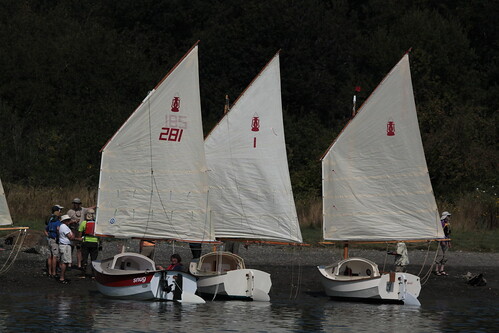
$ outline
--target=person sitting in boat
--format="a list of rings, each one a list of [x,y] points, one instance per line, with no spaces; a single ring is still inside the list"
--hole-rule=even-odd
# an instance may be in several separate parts
[[[166,270],[173,271],[183,271],[183,265],[181,262],[181,258],[179,254],[174,254],[170,257],[171,263],[166,269]],[[157,269],[161,270],[165,270],[165,268],[159,265],[158,264]]]
[[[345,276],[352,276],[352,269],[350,267],[346,266],[344,271],[343,274]]]
[[[395,252],[393,251],[388,252],[388,254],[393,255],[395,255],[395,272],[406,272],[407,270],[406,268],[409,263],[408,253],[406,245],[404,242],[400,242],[398,243],[397,244],[397,249]]]
[[[440,258],[437,259],[436,264],[436,269],[435,274],[439,276],[444,274],[444,276],[449,275],[444,271],[444,267],[447,260],[446,255],[447,250],[449,249],[451,245],[449,240],[445,241],[440,241],[440,245],[442,250],[442,254]],[[444,233],[446,240],[450,237],[451,232],[450,223],[450,219],[451,213],[444,211],[441,216],[441,223]]]

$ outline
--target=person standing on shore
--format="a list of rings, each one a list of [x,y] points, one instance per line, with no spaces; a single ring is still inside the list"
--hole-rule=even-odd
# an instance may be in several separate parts
[[[51,210],[51,214],[47,219],[45,222],[45,225],[48,225],[51,221],[56,220],[60,220],[60,216],[62,212],[63,207],[59,205],[54,205]]]
[[[47,224],[45,229],[45,233],[47,237],[48,243],[49,252],[49,256],[47,260],[47,273],[49,278],[54,278],[57,274],[57,266],[59,259],[59,250],[58,239],[59,227],[61,223],[60,218],[60,214],[63,207],[59,205],[52,206],[52,213],[51,217],[47,220]]]
[[[445,272],[444,267],[447,261],[446,254],[447,250],[451,247],[450,240],[440,241],[440,246],[442,250],[442,256],[436,262],[436,269],[435,274],[438,276],[445,276],[449,275]],[[444,211],[441,217],[441,223],[444,233],[446,239],[448,239],[451,233],[450,220],[451,213]]]
[[[51,215],[47,218],[45,222],[46,228],[46,235],[47,233],[47,227],[51,222],[55,222],[57,221],[60,225],[60,216],[62,212],[63,207],[57,204],[52,207],[51,211]],[[46,268],[47,274],[50,278],[50,276],[55,276],[56,272],[55,271],[51,273],[50,267],[51,263],[51,259],[50,261],[52,250],[51,251],[51,246],[52,245],[48,244],[49,248],[49,257],[46,262]],[[59,255],[57,252],[56,259],[56,270],[57,268],[57,264]],[[56,250],[58,253],[58,245],[57,241],[55,245],[56,246]]]
[[[60,262],[61,272],[59,282],[65,284],[69,283],[69,281],[65,279],[65,274],[67,267],[71,265],[72,261],[71,242],[75,237],[68,225],[71,221],[71,217],[68,215],[63,215],[61,218],[61,224],[59,227],[59,242]]]
[[[91,208],[87,210],[86,218],[80,224],[78,230],[79,231],[78,235],[82,240],[82,260],[81,265],[84,276],[92,275],[93,269],[88,270],[88,256],[90,255],[91,262],[97,259],[99,250],[99,239],[94,236],[95,224],[95,210]]]
[[[201,255],[202,249],[202,244],[200,243],[189,243],[189,245],[192,255],[192,259],[199,259]]]
[[[84,220],[87,213],[88,208],[82,207],[82,202],[80,198],[74,198],[72,202],[73,208],[67,211],[67,215],[69,215],[71,219],[69,226],[74,235],[76,235],[79,229],[79,225],[82,220]],[[82,268],[81,261],[82,263],[82,257],[81,242],[75,240],[74,245],[76,248],[77,267],[80,269]],[[96,207],[92,207],[93,210]]]
[[[388,254],[393,255],[395,255],[395,272],[406,272],[406,268],[409,263],[409,260],[407,248],[405,243],[404,242],[401,242],[397,243],[397,248],[395,252],[391,251],[392,252],[388,252]]]

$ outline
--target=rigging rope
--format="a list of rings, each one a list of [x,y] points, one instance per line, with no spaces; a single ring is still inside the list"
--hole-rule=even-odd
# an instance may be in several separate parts
[[[20,235],[16,237],[16,241],[12,248],[12,249],[7,259],[4,263],[0,269],[0,274],[6,273],[12,266],[16,259],[21,249],[27,235],[27,229],[18,230]]]
[[[151,212],[153,196],[153,188],[155,181],[154,177],[153,162],[153,158],[152,153],[153,155],[152,146],[152,140],[151,119],[150,93],[149,93],[147,101],[148,105],[148,112],[149,134],[149,142],[150,164],[151,187],[149,201],[149,210],[147,219],[143,235],[145,236],[147,234],[147,230],[149,225],[150,218],[152,213]]]
[[[222,253],[221,251],[218,251],[217,256],[220,255],[217,265],[216,271],[217,269],[217,275],[220,276],[221,274],[222,257]],[[219,282],[216,286],[215,292],[214,292],[213,296],[212,301],[214,301],[218,292],[220,284]],[[222,246],[222,248],[222,252],[224,249]]]
[[[430,276],[437,257],[438,255],[439,249],[438,242],[437,245],[437,250],[435,251],[435,255],[432,263],[427,273],[421,279],[421,284],[422,286],[426,284]]]
[[[298,277],[297,286],[294,299],[297,299],[299,291],[301,286],[302,278],[302,266],[300,261],[299,260],[298,267]]]
[[[150,220],[151,222],[151,217],[154,213],[151,209],[153,205],[152,202],[153,202],[154,190],[155,190],[159,200],[165,216],[166,220],[169,224],[171,229],[177,236],[177,238],[181,238],[178,232],[172,222],[173,216],[173,210],[171,213],[172,217],[169,217],[162,199],[161,194],[158,187],[154,173],[153,160],[153,151],[152,134],[151,111],[151,99],[149,94],[147,101],[148,105],[148,112],[149,134],[149,141],[150,163],[150,167],[151,187],[149,201],[149,211],[148,216],[143,234],[144,239],[146,236]]]
[[[295,266],[293,261],[292,263],[291,270],[291,279],[290,290],[289,299],[292,299],[294,283],[294,279],[295,273],[294,275],[294,270]],[[293,249],[293,253],[294,251],[296,249]]]
[[[302,266],[300,261],[298,260],[293,260],[291,270],[292,270],[291,275],[290,292],[289,299],[297,299],[299,291],[301,286],[302,276]],[[293,247],[293,255],[296,259],[297,254],[296,253],[296,247]],[[296,274],[295,271],[295,262],[298,262],[298,271]],[[296,284],[295,281],[295,275],[296,277]]]
[[[429,242],[428,245],[428,249],[427,249],[425,257],[423,263],[421,267],[421,269],[417,275],[417,276],[421,276],[422,270],[423,272],[424,267],[426,264],[426,260],[427,260],[431,245],[431,242]]]

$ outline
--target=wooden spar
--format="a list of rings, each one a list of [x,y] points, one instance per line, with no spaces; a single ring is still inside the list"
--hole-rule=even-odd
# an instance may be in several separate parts
[[[354,93],[353,100],[352,116],[353,117],[354,117],[356,113],[356,96]]]
[[[371,241],[350,241],[345,244],[377,244],[396,243],[402,242],[409,243],[419,243],[435,241],[441,242],[442,241],[451,241],[451,239],[449,238],[440,238],[436,239],[418,240],[403,240]],[[339,243],[340,241],[336,242],[319,242],[319,244],[324,245],[331,245]]]
[[[229,97],[227,94],[225,97],[224,113],[224,115],[228,112],[230,108],[229,105]]]
[[[26,230],[30,228],[28,227],[13,227],[3,228],[4,227],[0,228],[0,230]]]
[[[346,259],[349,257],[348,253],[348,249],[349,243],[347,242],[344,243],[343,252],[343,258]]]
[[[222,238],[217,239],[222,242],[232,241],[243,242],[246,244],[261,244],[280,245],[301,246],[310,246],[310,244],[302,243],[285,242],[271,241],[254,240],[236,239]]]
[[[209,244],[221,244],[221,242],[219,241],[209,241],[189,240],[171,238],[165,239],[167,238],[147,238],[135,237],[131,237],[131,239],[146,240],[163,241],[174,242],[172,241],[179,242]],[[108,238],[114,238],[119,239],[121,238],[110,235],[98,234],[93,235],[97,237]]]

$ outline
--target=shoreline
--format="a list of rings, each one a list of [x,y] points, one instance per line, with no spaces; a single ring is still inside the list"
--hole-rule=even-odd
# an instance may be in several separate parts
[[[409,250],[409,259],[408,272],[417,275],[421,273],[423,287],[419,298],[422,304],[427,300],[451,297],[458,297],[464,301],[480,300],[481,302],[496,301],[499,296],[499,253],[461,252],[448,251],[448,261],[445,269],[450,276],[437,276],[431,273],[426,283],[424,278],[433,260],[435,253],[421,250]],[[342,253],[337,249],[318,247],[296,247],[269,245],[252,245],[247,249],[240,245],[239,255],[245,259],[246,267],[263,270],[271,274],[272,279],[271,300],[278,300],[291,294],[301,297],[325,297],[320,280],[321,278],[316,266],[332,264],[340,260]],[[44,246],[32,248],[20,252],[9,272],[0,275],[0,283],[3,287],[3,291],[8,293],[21,292],[83,296],[98,293],[95,281],[90,278],[81,278],[82,272],[74,268],[67,272],[67,276],[72,282],[67,285],[62,285],[53,279],[48,278],[45,271],[45,262],[47,255],[43,253]],[[168,262],[171,254],[178,252],[183,259],[184,269],[188,269],[191,254],[188,244],[160,242],[156,247],[155,262],[162,265]],[[351,257],[358,256],[370,259],[377,263],[381,269],[389,270],[393,268],[393,256],[385,257],[386,251],[376,250],[350,249]],[[103,250],[99,255],[99,259],[108,258],[120,252],[124,244],[127,251],[138,252],[138,241],[103,241]],[[469,272],[475,274],[483,273],[487,282],[486,286],[472,286],[466,283],[463,275]],[[7,247],[5,251],[0,251],[0,267],[5,261],[10,251]],[[212,251],[212,246],[203,245],[203,254]]]

